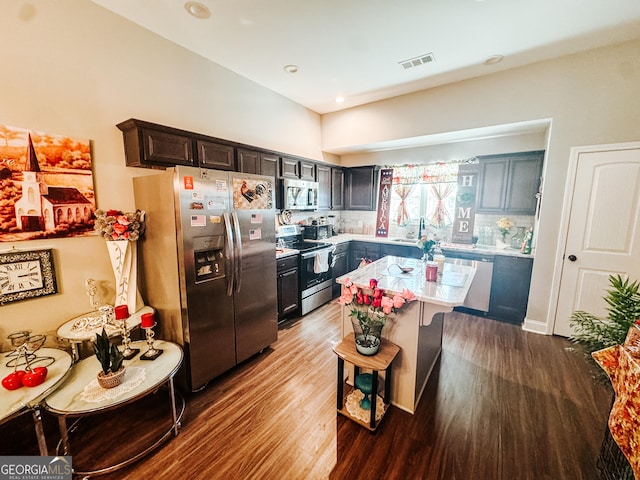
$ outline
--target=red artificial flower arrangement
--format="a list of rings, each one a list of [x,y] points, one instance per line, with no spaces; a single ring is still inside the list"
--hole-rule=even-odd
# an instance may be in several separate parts
[[[367,291],[353,284],[350,278],[346,278],[342,295],[338,300],[338,303],[345,306],[351,306],[350,316],[357,318],[361,325],[371,325],[376,323],[384,325],[388,314],[395,313],[406,304],[416,299],[415,294],[410,290],[404,289],[401,294],[395,294],[392,296],[385,295],[385,291],[378,287],[378,279],[370,279],[369,290]]]
[[[95,213],[96,218],[94,228],[98,232],[108,241],[122,240],[137,241],[144,232],[145,227],[144,220],[145,212],[140,210],[128,213],[113,209],[105,211],[98,209]]]

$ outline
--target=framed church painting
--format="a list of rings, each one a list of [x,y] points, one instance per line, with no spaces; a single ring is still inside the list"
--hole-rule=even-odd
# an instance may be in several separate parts
[[[89,235],[93,234],[95,203],[90,141],[28,130],[0,124],[0,241],[4,242]]]

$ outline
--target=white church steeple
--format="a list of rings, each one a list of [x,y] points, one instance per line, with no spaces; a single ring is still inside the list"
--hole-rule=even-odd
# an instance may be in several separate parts
[[[24,221],[27,220],[30,226],[29,230],[33,229],[35,223],[43,227],[42,195],[48,195],[48,188],[44,180],[44,176],[40,169],[37,157],[30,134],[28,135],[28,145],[22,184],[22,197],[15,204],[17,226],[21,229],[25,229]],[[24,217],[32,217],[28,219]]]

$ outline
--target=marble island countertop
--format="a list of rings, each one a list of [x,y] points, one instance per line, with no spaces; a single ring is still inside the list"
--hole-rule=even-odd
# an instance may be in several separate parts
[[[337,283],[343,284],[348,277],[357,287],[368,288],[370,279],[374,278],[378,280],[378,286],[388,292],[393,293],[400,293],[405,289],[411,290],[416,296],[419,301],[450,307],[458,306],[463,304],[476,271],[471,262],[466,265],[461,264],[445,263],[443,273],[437,282],[426,282],[425,264],[422,260],[402,257],[388,256],[353,271],[336,279]],[[414,268],[410,273],[403,273],[398,266]]]
[[[334,244],[338,244],[351,241],[359,241],[391,245],[408,246],[412,246],[416,247],[417,239],[410,239],[398,237],[378,237],[371,235],[345,233],[347,234],[341,234],[317,241]],[[533,258],[533,254],[522,254],[519,250],[509,247],[502,249],[495,246],[486,245],[441,244],[442,250],[448,251],[465,252],[474,253],[482,255],[497,255],[518,256],[522,257]],[[306,240],[310,242],[315,240]]]

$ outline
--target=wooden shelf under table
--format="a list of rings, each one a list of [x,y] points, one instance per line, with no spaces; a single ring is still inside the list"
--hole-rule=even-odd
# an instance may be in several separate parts
[[[363,427],[373,432],[376,430],[382,419],[386,413],[389,404],[387,400],[383,401],[384,409],[383,413],[380,420],[374,420],[375,426],[371,428],[371,421],[365,422],[356,417],[352,416],[351,414],[344,405],[344,400],[356,389],[344,381],[343,390],[343,407],[337,409],[337,412],[342,415],[357,423]],[[375,419],[375,413],[373,418]]]

